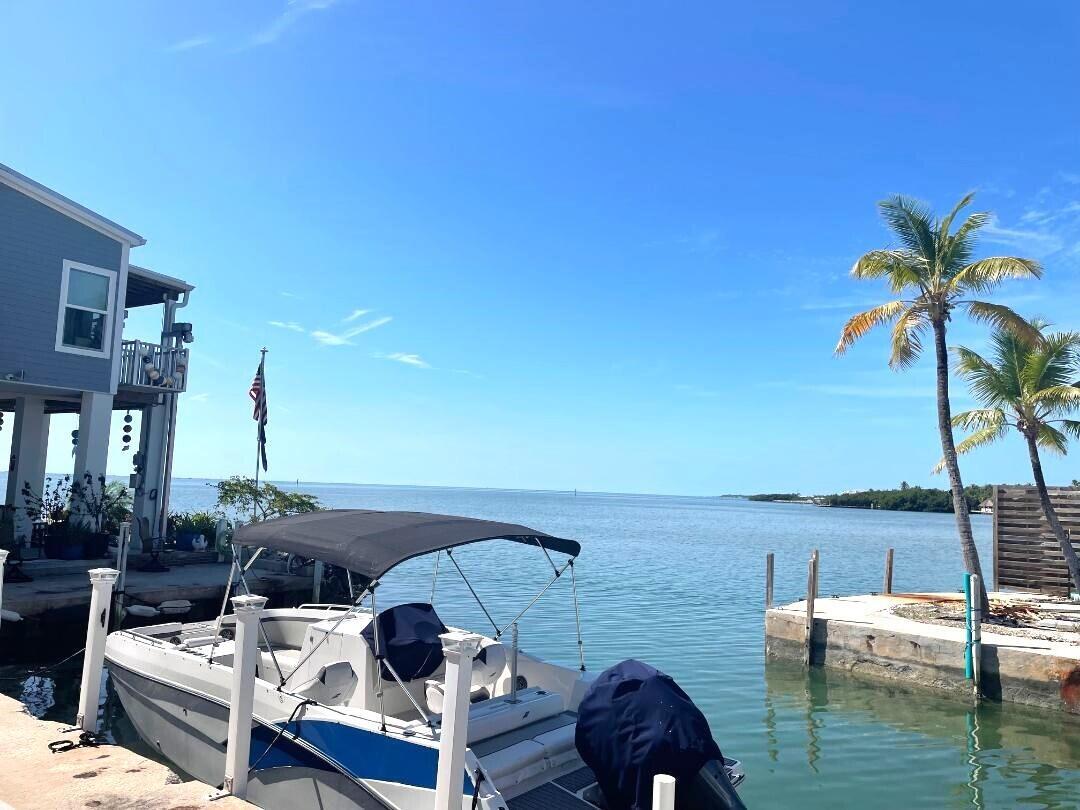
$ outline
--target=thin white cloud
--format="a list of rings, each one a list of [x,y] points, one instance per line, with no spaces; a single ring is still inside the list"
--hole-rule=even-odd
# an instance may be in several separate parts
[[[1000,225],[996,217],[982,229],[981,233],[987,242],[1004,245],[1036,255],[1045,255],[1058,252],[1066,245],[1062,235],[1051,231],[1035,228],[1007,228]],[[1034,213],[1041,218],[1037,222],[1049,222],[1055,215],[1039,211]]]
[[[414,353],[407,353],[398,352],[382,355],[381,358],[420,368],[428,369],[432,367],[418,355]]]
[[[371,331],[392,321],[392,316],[384,316],[339,333],[334,333],[324,330],[315,330],[310,333],[315,340],[324,345],[353,345],[351,339],[361,334]]]
[[[800,309],[807,311],[814,311],[835,310],[840,309],[856,311],[863,310],[883,303],[883,300],[853,299],[839,299],[831,301],[810,301],[804,302],[800,305]]]
[[[338,0],[289,0],[285,9],[264,27],[251,37],[248,47],[257,47],[273,44],[291,28],[303,18],[312,12],[325,11],[336,4]]]
[[[279,295],[282,297],[295,299],[300,297],[295,294],[288,291],[279,291]]]
[[[268,324],[275,327],[284,329],[300,333],[304,333],[306,331],[302,325],[294,321],[283,322],[281,321],[272,320],[267,322]]]
[[[184,401],[190,403],[203,403],[209,400],[209,393],[197,393],[195,394],[189,394],[184,397]]]
[[[720,395],[718,391],[712,390],[696,384],[677,384],[674,388],[678,391],[689,396],[703,398],[714,398]]]
[[[165,48],[167,52],[183,52],[207,46],[213,42],[213,38],[207,35],[198,35],[177,42]]]
[[[350,314],[343,319],[344,323],[352,322],[369,313],[370,309],[354,309]]]

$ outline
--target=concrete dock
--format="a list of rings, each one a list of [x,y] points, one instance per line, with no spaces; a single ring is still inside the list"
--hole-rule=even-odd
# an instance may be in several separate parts
[[[78,731],[59,723],[39,720],[27,713],[20,701],[0,695],[0,760],[5,764],[0,770],[0,808],[9,807],[19,810],[83,810],[88,807],[115,810],[252,810],[255,806],[230,796],[210,802],[213,788],[198,782],[183,782],[166,766],[120,746],[81,747],[62,753],[52,753],[47,744],[59,740],[78,741]]]
[[[811,663],[971,696],[973,684],[964,677],[965,628],[912,620],[892,613],[897,606],[936,599],[957,600],[957,594],[872,595],[817,599],[815,607],[812,636]],[[999,633],[991,623],[982,624],[982,693],[991,699],[1037,706],[1063,713],[1080,715],[1080,643]],[[766,655],[774,659],[803,660],[805,653],[806,601],[770,608],[766,613]],[[1029,595],[995,593],[990,595],[994,603],[1032,599]]]
[[[146,573],[128,567],[126,591],[128,595],[139,602],[154,605],[169,599],[187,599],[193,602],[207,600],[221,602],[229,572],[229,563],[203,563],[186,565],[171,565],[168,572]],[[88,607],[90,599],[89,581],[85,570],[57,575],[40,576],[29,565],[25,567],[35,581],[23,583],[5,583],[3,591],[3,608],[19,613],[23,618],[33,618],[58,609]],[[247,574],[247,581],[253,592],[260,595],[293,594],[304,599],[312,590],[311,576],[283,574],[255,567]]]

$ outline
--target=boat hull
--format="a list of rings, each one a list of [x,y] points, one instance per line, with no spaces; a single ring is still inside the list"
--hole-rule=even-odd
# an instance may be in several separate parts
[[[130,721],[142,739],[184,774],[212,786],[219,786],[223,783],[229,707],[214,700],[144,676],[114,662],[107,662],[110,677]],[[247,799],[266,810],[283,810],[300,807],[322,810],[384,810],[390,806],[372,795],[356,781],[313,753],[283,737],[274,744],[268,768],[262,766],[250,776]],[[257,721],[252,734],[252,749],[261,752],[277,735],[277,731]]]

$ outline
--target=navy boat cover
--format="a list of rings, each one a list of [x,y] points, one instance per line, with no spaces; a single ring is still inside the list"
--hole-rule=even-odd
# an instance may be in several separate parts
[[[593,683],[579,706],[575,739],[577,750],[596,776],[610,810],[649,810],[652,806],[652,784],[655,774],[670,774],[681,784],[694,778],[708,760],[722,760],[721,751],[714,740],[707,719],[672,678],[647,664],[631,659],[607,669]]]
[[[424,603],[408,603],[389,608],[380,612],[374,623],[370,622],[361,633],[375,656],[380,662],[383,677],[389,679],[393,677],[384,660],[390,664],[404,682],[430,677],[444,660],[442,645],[439,635],[448,632],[432,605]],[[378,622],[379,648],[375,645],[375,626]]]

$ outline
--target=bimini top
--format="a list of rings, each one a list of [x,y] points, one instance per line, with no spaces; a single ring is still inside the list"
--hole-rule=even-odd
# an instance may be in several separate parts
[[[377,579],[407,559],[484,540],[505,539],[577,557],[580,552],[580,544],[575,541],[558,538],[520,525],[455,516],[415,512],[388,512],[368,510],[325,510],[244,525],[235,533],[234,542],[240,545],[266,548],[292,553],[343,567],[370,580]]]

